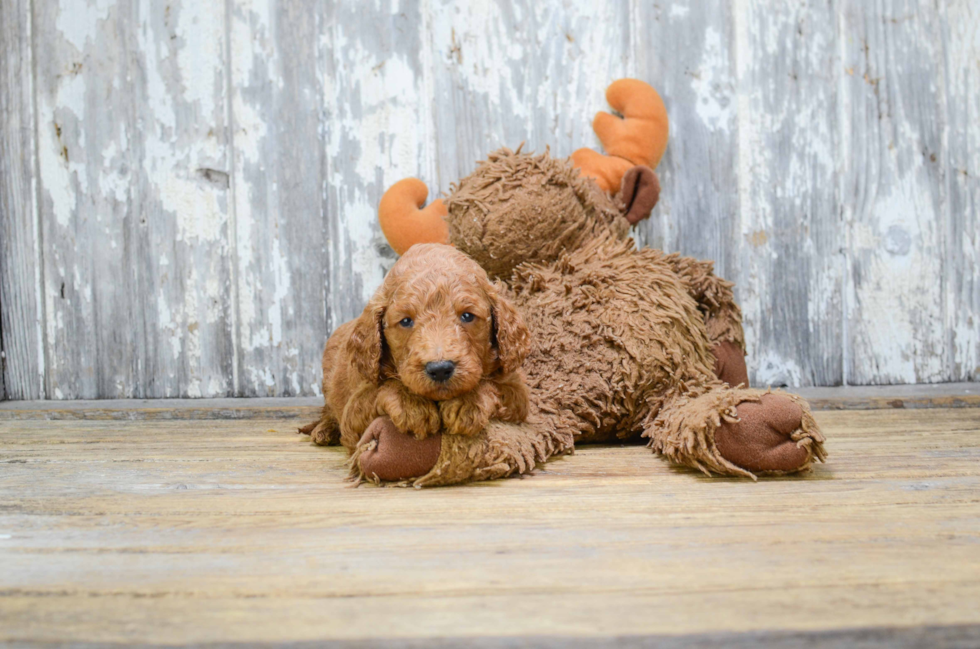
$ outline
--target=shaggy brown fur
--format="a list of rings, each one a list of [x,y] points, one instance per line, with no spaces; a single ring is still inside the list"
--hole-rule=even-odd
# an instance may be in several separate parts
[[[495,152],[456,187],[446,201],[450,241],[489,272],[509,284],[511,298],[531,331],[532,346],[526,365],[532,416],[521,426],[495,421],[476,437],[444,439],[438,461],[415,484],[445,484],[525,472],[547,457],[569,450],[573,438],[577,443],[646,437],[652,450],[674,462],[712,473],[747,476],[798,471],[823,458],[822,437],[805,403],[794,396],[729,386],[717,377],[715,350],[723,351],[735,377],[744,374],[744,342],[740,311],[733,299],[732,284],[712,275],[712,264],[648,249],[637,250],[629,234],[625,200],[604,194],[591,179],[583,179],[568,161],[504,150]],[[386,456],[383,437],[375,437],[372,460],[380,466]],[[528,445],[534,453],[519,451]]]
[[[423,439],[441,431],[451,435],[473,436],[485,430],[491,418],[520,424],[528,417],[528,397],[521,367],[529,348],[528,333],[520,315],[476,263],[450,246],[420,243],[401,256],[359,318],[343,325],[328,339],[323,358],[323,386],[325,405],[319,421],[300,429],[318,444],[341,443],[352,452],[375,417],[388,417],[399,431]],[[455,365],[448,378],[437,379],[431,374],[433,362]]]
[[[595,239],[600,232],[612,231],[620,238],[628,237],[629,223],[622,218],[619,205],[593,182],[579,176],[578,171],[567,164],[558,169],[549,155],[531,156],[504,148],[489,155],[474,173],[456,185],[447,201],[450,243],[471,256],[492,276],[507,279],[520,263],[554,260],[563,250],[574,250]]]

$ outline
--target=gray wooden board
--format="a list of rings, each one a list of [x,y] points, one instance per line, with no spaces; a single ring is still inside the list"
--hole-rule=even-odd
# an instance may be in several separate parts
[[[308,0],[231,0],[226,3],[44,0],[3,0],[0,124],[0,294],[4,364],[1,393],[15,399],[318,395],[321,346],[332,329],[357,314],[395,259],[376,225],[375,209],[384,189],[405,176],[420,176],[436,197],[492,150],[503,145],[567,155],[580,146],[599,147],[590,125],[611,79],[637,75],[660,89],[672,119],[672,139],[659,169],[664,187],[661,205],[636,234],[641,243],[715,260],[718,274],[734,281],[744,312],[753,382],[796,385],[875,384],[976,380],[980,374],[980,121],[980,14],[970,0],[794,3],[746,0],[645,3],[458,1],[325,3]]]
[[[331,282],[327,260],[326,153],[320,144],[326,103],[323,86],[329,81],[322,68],[320,32],[326,22],[321,3],[289,1],[276,4],[238,0],[231,3],[232,102],[235,152],[234,186],[238,287],[238,337],[239,384],[236,393],[247,396],[310,394],[319,382],[316,359],[322,351],[327,325],[327,289]]]
[[[37,77],[39,183],[44,265],[46,390],[48,398],[68,398],[223,395],[232,393],[231,285],[228,175],[230,150],[226,125],[225,15],[222,3],[139,3],[134,0],[91,4],[66,0],[34,3]]]
[[[977,19],[979,12],[973,0],[960,0],[944,4],[944,26],[945,82],[947,130],[945,136],[947,144],[946,176],[948,191],[944,276],[947,319],[945,325],[949,355],[948,375],[967,380],[980,380],[980,258],[980,136],[980,23]]]
[[[945,174],[942,138],[945,122],[939,90],[943,76],[941,20],[934,4],[890,0],[872,5],[856,0],[842,3],[844,68],[842,129],[843,207],[849,252],[847,379],[857,383],[930,382],[946,377],[949,349],[946,344],[943,281]]]
[[[0,348],[4,353],[0,366],[0,399],[36,399],[44,396],[42,385],[43,361],[38,303],[37,228],[33,178],[35,160],[30,1],[26,0],[0,0]]]
[[[715,261],[716,274],[731,280],[738,279],[739,200],[738,171],[738,86],[734,43],[735,21],[733,4],[698,0],[693,2],[665,4],[639,3],[633,27],[636,76],[643,79],[658,79],[655,85],[665,101],[670,119],[670,140],[663,160],[658,168],[663,188],[659,205],[649,220],[638,228],[639,240],[650,246]]]
[[[831,3],[773,3],[756,0],[738,0],[735,12],[736,46],[739,62],[739,163],[738,167],[740,230],[736,239],[739,256],[736,280],[748,338],[755,341],[752,360],[755,384],[794,385],[837,385],[843,381],[842,265],[836,149],[839,123],[835,112],[840,74],[835,16]]]

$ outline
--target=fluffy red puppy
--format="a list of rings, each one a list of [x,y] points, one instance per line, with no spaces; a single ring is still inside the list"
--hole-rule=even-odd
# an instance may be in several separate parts
[[[440,431],[452,435],[475,435],[484,429],[491,418],[520,423],[527,418],[528,398],[521,367],[529,348],[529,333],[520,315],[479,265],[450,245],[420,244],[411,247],[395,264],[359,318],[341,325],[328,340],[323,357],[323,390],[326,402],[319,420],[299,430],[321,445],[342,443],[351,453],[374,418],[387,416],[399,430],[423,439]]]

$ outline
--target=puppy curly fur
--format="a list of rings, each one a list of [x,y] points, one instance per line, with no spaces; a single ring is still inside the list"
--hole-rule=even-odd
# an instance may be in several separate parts
[[[325,404],[319,420],[299,430],[321,445],[341,443],[352,452],[369,424],[378,416],[388,416],[399,430],[421,439],[441,431],[450,435],[472,436],[485,429],[491,419],[520,423],[528,416],[528,394],[521,367],[530,347],[529,334],[521,316],[480,266],[456,249],[440,244],[415,245],[398,260],[358,319],[344,324],[329,338],[323,356],[323,386]],[[455,372],[444,382],[433,381],[426,373],[426,363],[447,360],[455,363]]]

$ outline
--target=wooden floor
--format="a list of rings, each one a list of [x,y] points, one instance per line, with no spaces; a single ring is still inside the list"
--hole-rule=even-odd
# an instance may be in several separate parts
[[[642,646],[654,635],[665,646],[835,646],[977,646],[980,641],[980,408],[818,412],[828,438],[829,462],[804,478],[764,480],[713,479],[669,467],[643,447],[585,447],[573,456],[550,463],[533,477],[435,490],[348,488],[342,450],[312,447],[289,420],[0,420],[0,641],[33,644],[72,642],[176,644],[336,640],[338,645],[432,646]]]

